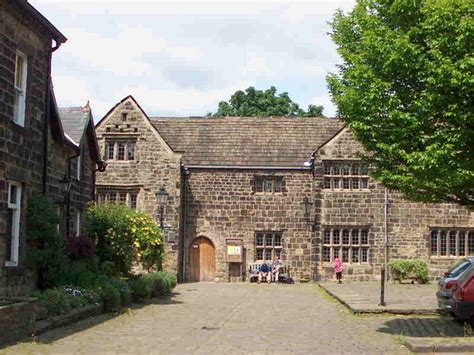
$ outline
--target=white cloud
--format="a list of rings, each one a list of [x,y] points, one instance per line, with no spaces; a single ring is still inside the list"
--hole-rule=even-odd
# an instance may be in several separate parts
[[[329,28],[327,24],[336,8],[350,9],[355,0],[267,1],[234,1],[188,2],[83,0],[79,1],[29,0],[69,39],[54,55],[53,69],[56,94],[60,105],[83,105],[89,98],[96,118],[100,118],[118,101],[129,94],[133,94],[150,115],[202,115],[209,111],[215,111],[219,101],[226,100],[237,90],[243,90],[251,85],[263,90],[273,85],[281,92],[287,92],[294,101],[305,107],[309,104],[323,104],[327,115],[336,113],[326,89],[325,76],[339,60],[332,43],[327,34]]]
[[[96,123],[111,107],[109,100],[100,100],[84,79],[71,75],[54,75],[53,80],[54,90],[56,98],[57,104],[60,107],[70,107],[85,106],[88,100],[90,104]]]
[[[208,112],[216,110],[219,102],[227,99],[236,91],[254,84],[254,83],[246,81],[240,81],[231,86],[217,89],[205,90],[195,89],[191,88],[179,90],[172,90],[151,88],[146,86],[124,87],[116,91],[112,96],[117,102],[128,95],[132,95],[144,109],[149,116],[164,116],[168,115],[175,116],[203,115]]]

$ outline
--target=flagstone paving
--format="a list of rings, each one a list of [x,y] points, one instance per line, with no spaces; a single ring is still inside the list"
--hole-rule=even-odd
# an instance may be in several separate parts
[[[22,353],[182,353],[212,354],[235,353],[387,353],[407,353],[407,349],[401,346],[387,324],[397,316],[355,316],[313,284],[284,285],[192,283],[178,285],[175,296],[169,300],[155,300],[150,304],[131,309],[118,316],[104,315],[49,332],[32,341],[27,341],[5,349],[1,353],[15,354]]]

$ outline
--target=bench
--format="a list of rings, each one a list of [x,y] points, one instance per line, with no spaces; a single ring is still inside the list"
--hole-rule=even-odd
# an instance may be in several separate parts
[[[249,265],[249,274],[248,278],[249,282],[257,282],[258,280],[259,271],[260,267],[263,263],[264,262],[254,262]],[[289,266],[288,266],[283,263],[283,264],[280,269],[279,278],[278,282],[285,282],[289,277],[290,279],[289,270]],[[271,263],[266,262],[270,265],[271,268]],[[273,283],[276,280],[272,280]]]

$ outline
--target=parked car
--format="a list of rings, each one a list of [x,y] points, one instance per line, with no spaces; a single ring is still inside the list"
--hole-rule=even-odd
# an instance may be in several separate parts
[[[457,318],[463,321],[467,321],[474,327],[474,266],[470,266],[468,270],[461,275],[457,281],[457,284],[454,286],[452,296],[452,311]]]
[[[453,304],[452,295],[453,287],[457,285],[458,280],[460,276],[468,270],[474,263],[474,257],[470,257],[462,260],[453,266],[449,271],[445,273],[443,277],[439,279],[438,284],[438,290],[436,294],[438,301],[438,306],[440,310],[443,310],[452,313],[452,302]]]

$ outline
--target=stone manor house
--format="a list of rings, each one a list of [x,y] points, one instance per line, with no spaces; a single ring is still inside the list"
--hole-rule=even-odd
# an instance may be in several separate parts
[[[333,276],[333,259],[339,255],[345,265],[345,276],[356,279],[377,278],[387,249],[389,258],[422,258],[428,262],[432,276],[437,276],[458,258],[474,254],[474,214],[466,208],[451,204],[427,204],[408,201],[395,192],[389,191],[368,176],[368,168],[360,158],[365,151],[340,120],[327,118],[245,117],[200,118],[150,118],[131,95],[114,106],[96,126],[101,158],[107,161],[107,171],[97,176],[97,197],[99,201],[115,201],[145,211],[159,219],[160,211],[156,194],[162,187],[169,195],[163,214],[167,238],[165,268],[174,272],[184,281],[224,281],[245,279],[250,263],[273,259],[277,254],[290,269],[290,274],[295,280],[308,279],[318,280]],[[227,246],[240,243],[243,263],[230,263]]]

